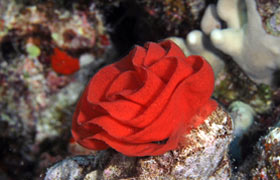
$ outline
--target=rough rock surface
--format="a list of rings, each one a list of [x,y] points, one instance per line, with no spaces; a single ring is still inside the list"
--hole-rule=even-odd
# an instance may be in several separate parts
[[[90,171],[96,167],[96,165],[94,162],[95,157],[93,156],[77,156],[75,157],[66,159],[60,162],[53,166],[47,171],[46,175],[45,180],[62,179],[68,179],[65,177],[70,177],[81,178],[85,175],[82,174],[85,174]]]
[[[266,177],[269,179],[280,179],[280,127],[277,127],[270,131],[269,134],[262,139],[260,141],[258,148],[260,151],[260,155],[259,155],[257,168],[252,169],[251,173],[254,178],[259,178]]]
[[[81,11],[76,6],[71,10],[58,7],[57,3],[45,2],[39,3],[35,5],[24,5],[13,0],[9,1],[1,1],[0,6],[0,126],[0,153],[2,157],[0,161],[1,170],[11,179],[36,179],[42,172],[47,167],[51,164],[60,160],[69,155],[66,147],[69,142],[72,114],[78,98],[89,78],[94,74],[101,64],[105,62],[105,58],[108,48],[111,47],[109,37],[103,24],[103,20],[100,13],[95,9],[88,7]],[[58,74],[53,68],[51,61],[55,48],[58,48],[80,62],[80,69],[75,74],[69,75]]]
[[[177,180],[186,179],[229,179],[231,175],[231,170],[228,155],[228,145],[232,139],[233,129],[232,121],[230,117],[222,108],[218,107],[205,121],[206,122],[190,132],[186,137],[177,150],[170,151],[160,156],[140,157],[141,158],[132,157],[128,157],[116,152],[99,154],[98,167],[87,174],[84,174],[84,180],[89,179],[105,179],[103,180],[130,179],[148,180],[163,179]],[[56,171],[53,171],[54,167],[59,170],[57,164],[50,168],[47,174],[48,177],[53,177],[52,173],[62,174]],[[71,166],[72,172],[85,172],[81,169],[81,166]],[[71,175],[71,178],[77,178],[79,173],[75,174],[64,173],[67,175]],[[64,165],[62,169],[69,168],[70,166]],[[62,177],[57,179],[63,179]]]
[[[207,118],[204,124],[193,130],[185,137],[185,144],[177,150],[170,151],[161,156],[151,157],[139,159],[136,166],[138,175],[137,178],[142,179],[155,179],[159,177],[162,179],[209,179],[212,175],[213,179],[215,176],[225,177],[229,178],[231,173],[228,163],[227,153],[229,144],[232,139],[232,122],[230,117],[220,107]]]
[[[272,128],[271,129],[268,134],[260,139],[254,151],[255,153],[249,158],[247,160],[240,169],[240,170],[234,178],[237,179],[263,179],[276,180],[280,179],[280,126]]]

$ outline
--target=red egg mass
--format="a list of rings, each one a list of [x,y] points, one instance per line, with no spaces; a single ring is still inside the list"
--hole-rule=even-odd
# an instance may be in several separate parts
[[[65,75],[69,75],[74,73],[80,69],[79,60],[70,56],[65,52],[60,50],[61,49],[56,48],[54,49],[54,53],[51,57],[51,65],[54,71],[55,71],[58,73]]]
[[[89,149],[98,150],[103,150],[109,147],[128,156],[151,156],[160,155],[170,150],[176,149],[185,135],[195,128],[204,123],[204,120],[216,109],[217,103],[211,97],[214,87],[214,74],[210,65],[205,59],[199,56],[192,56],[186,57],[182,51],[176,44],[171,41],[165,41],[158,43],[149,42],[143,47],[137,46],[125,57],[118,62],[107,66],[102,69],[92,78],[81,97],[79,101],[73,118],[72,129],[72,133],[73,137],[77,143]]]

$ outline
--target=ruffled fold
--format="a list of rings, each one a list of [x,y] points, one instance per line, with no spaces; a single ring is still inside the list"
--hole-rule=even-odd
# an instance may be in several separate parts
[[[147,43],[144,47],[136,46],[128,55],[118,62],[105,67],[98,72],[91,80],[80,99],[73,117],[72,132],[74,139],[80,144],[90,149],[100,150],[110,147],[128,156],[138,156],[159,155],[176,148],[180,142],[183,135],[203,123],[205,119],[217,106],[216,102],[210,99],[212,93],[214,88],[214,75],[211,66],[201,56],[190,56],[186,58],[181,50],[177,45],[170,41],[165,41],[158,44],[154,43]],[[163,144],[154,142],[168,140]]]

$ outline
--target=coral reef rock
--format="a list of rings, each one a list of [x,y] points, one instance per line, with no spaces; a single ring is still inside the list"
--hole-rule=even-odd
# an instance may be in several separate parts
[[[280,14],[280,1],[278,0],[269,1],[265,0],[257,0],[256,2],[258,11],[261,17],[263,25],[263,27],[266,31],[268,33],[275,36],[280,36],[280,20],[279,22]]]
[[[242,177],[242,179],[264,179],[275,180],[280,179],[280,129],[279,125],[270,130],[268,134],[260,139],[256,147],[255,148],[254,154],[249,158],[245,162],[240,168],[240,170],[235,177],[237,179]]]
[[[66,159],[58,163],[54,166],[53,166],[47,171],[46,176],[44,179],[45,180],[64,179],[80,179],[86,175],[83,174],[86,174],[92,170],[96,167],[96,164],[94,162],[95,157],[93,156],[77,156],[75,157]]]
[[[121,179],[135,179],[144,180],[167,179],[175,180],[186,179],[229,179],[231,175],[231,170],[228,155],[228,146],[232,139],[233,129],[232,121],[230,117],[222,108],[218,107],[205,121],[202,125],[195,129],[191,130],[191,132],[184,137],[184,140],[181,144],[178,149],[167,152],[165,154],[158,156],[140,157],[128,157],[116,152],[110,154],[109,160],[104,167],[106,168],[98,168],[98,169],[88,173],[85,177],[90,177],[93,179],[102,179],[106,180]],[[98,164],[104,164],[104,161],[99,161]],[[108,158],[100,158],[104,160]]]
[[[185,136],[185,145],[177,150],[170,151],[161,156],[150,157],[139,159],[136,166],[138,175],[137,178],[142,179],[156,179],[160,177],[162,179],[205,179],[222,177],[229,178],[231,174],[228,157],[227,158],[228,146],[232,139],[233,127],[231,118],[220,107],[210,115],[203,124]]]
[[[259,146],[258,144],[258,148],[260,151],[260,155],[258,159],[258,163],[257,168],[252,169],[251,173],[253,177],[258,178],[267,177],[267,179],[280,179],[280,127],[277,127],[270,131],[268,135],[261,139]]]
[[[111,156],[113,152],[110,150],[106,150],[108,151],[101,151],[98,153],[94,155],[95,154],[87,155],[81,155],[67,158],[63,160],[58,162],[49,168],[47,169],[46,174],[44,178],[44,180],[61,180],[76,179],[91,180],[95,179],[99,179],[100,175],[98,175],[98,169],[104,169],[104,164],[108,161]]]
[[[35,6],[24,6],[13,1],[12,1],[7,5],[0,22],[0,40],[12,30],[18,32],[16,33],[22,36],[27,36],[29,42],[35,43],[42,48],[52,40],[55,45],[61,48],[74,50],[89,49],[96,47],[106,46],[109,42],[108,36],[105,31],[107,30],[104,26],[102,17],[98,10],[93,8],[94,5],[83,11],[76,9],[69,11],[65,9],[59,9],[56,5],[51,3],[39,4]],[[106,38],[108,42],[104,42]],[[37,35],[41,32],[40,36]]]
[[[67,156],[66,147],[69,142],[72,114],[78,98],[88,80],[96,71],[104,61],[107,51],[111,45],[105,30],[101,16],[93,7],[88,7],[82,11],[73,6],[74,9],[70,10],[59,8],[56,3],[40,3],[32,6],[5,0],[0,2],[0,107],[1,111],[0,116],[0,144],[1,148],[0,152],[3,156],[0,161],[1,166],[5,167],[4,171],[8,175],[10,179],[34,179],[47,167],[51,164]],[[80,61],[81,67],[75,74],[67,75],[58,74],[53,68],[51,61],[54,48],[58,48],[72,57]]]
[[[198,26],[198,22],[200,21],[202,13],[205,8],[206,4],[206,0],[172,0],[174,1],[166,0],[161,1],[141,0],[136,1],[147,11],[148,15],[148,19],[154,24],[160,27],[163,27],[164,32],[169,35],[183,35],[193,28]],[[161,33],[163,32],[158,32]]]

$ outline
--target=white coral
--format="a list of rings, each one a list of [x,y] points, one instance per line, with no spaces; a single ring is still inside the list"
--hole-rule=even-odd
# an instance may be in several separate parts
[[[276,37],[266,33],[262,26],[261,16],[258,13],[255,0],[219,0],[217,6],[209,5],[206,10],[201,22],[201,27],[202,31],[194,30],[187,35],[185,48],[188,55],[192,54],[196,54],[204,56],[212,66],[216,74],[223,68],[223,61],[218,54],[217,49],[228,55],[230,55],[233,59],[244,71],[249,77],[257,83],[264,83],[269,85],[273,85],[274,73],[280,68],[280,37]],[[221,24],[219,19],[220,19],[226,22],[227,28],[221,30]],[[211,48],[213,46],[216,48]]]
[[[245,0],[246,12],[243,5],[244,1],[236,0],[219,0],[217,7],[217,12],[220,18],[227,22],[228,28],[224,29],[215,29],[211,32],[210,37],[211,41],[216,48],[231,56],[234,60],[246,73],[251,79],[258,83],[263,83],[272,85],[273,77],[273,73],[280,67],[280,38],[267,34],[263,28],[261,18],[257,11],[255,0]],[[243,22],[246,17],[247,14],[247,20]]]

